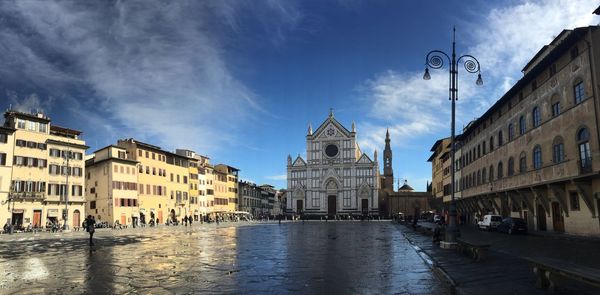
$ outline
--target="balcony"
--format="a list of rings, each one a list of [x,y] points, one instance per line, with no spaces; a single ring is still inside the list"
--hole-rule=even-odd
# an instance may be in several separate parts
[[[45,193],[39,192],[12,192],[10,193],[10,197],[14,200],[35,201],[41,201],[45,200]]]
[[[586,157],[588,158],[585,158],[578,160],[578,165],[580,174],[585,174],[590,173],[593,171],[592,166],[592,158],[590,157]]]

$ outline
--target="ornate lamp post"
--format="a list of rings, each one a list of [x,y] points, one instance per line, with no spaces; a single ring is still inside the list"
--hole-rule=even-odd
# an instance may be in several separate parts
[[[426,66],[423,80],[430,80],[429,68],[436,69],[441,69],[444,65],[444,56],[449,63],[449,73],[450,77],[449,82],[449,100],[451,100],[451,199],[449,211],[449,223],[446,230],[445,243],[441,244],[443,248],[451,248],[455,246],[456,242],[456,238],[459,231],[457,224],[457,213],[455,197],[455,107],[455,103],[457,99],[458,87],[458,67],[462,60],[465,70],[469,73],[478,73],[476,85],[482,85],[483,81],[481,77],[479,61],[471,55],[462,55],[457,58],[455,51],[455,28],[453,28],[453,33],[452,52],[451,57],[442,51],[438,50],[433,50],[428,53],[426,57]]]

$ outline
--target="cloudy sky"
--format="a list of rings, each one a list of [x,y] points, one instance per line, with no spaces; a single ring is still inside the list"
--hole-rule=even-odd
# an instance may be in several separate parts
[[[24,111],[43,110],[56,124],[82,130],[90,152],[123,138],[133,137],[168,149],[187,148],[209,156],[214,163],[225,163],[240,168],[242,179],[284,187],[287,155],[305,155],[305,138],[308,122],[317,128],[333,107],[336,118],[348,127],[355,120],[361,149],[371,155],[374,149],[382,151],[386,127],[391,131],[395,178],[406,179],[418,190],[424,190],[432,168],[426,161],[432,144],[439,138],[449,136],[450,109],[446,71],[432,71],[431,81],[422,81],[425,55],[432,49],[451,50],[452,27],[456,26],[457,54],[472,54],[480,60],[485,85],[477,88],[474,83],[477,76],[461,72],[457,123],[458,129],[481,114],[522,76],[521,69],[540,48],[563,30],[599,23],[600,19],[591,13],[599,4],[589,0],[490,1],[384,1],[318,1],[226,1],[0,1],[0,106]]]

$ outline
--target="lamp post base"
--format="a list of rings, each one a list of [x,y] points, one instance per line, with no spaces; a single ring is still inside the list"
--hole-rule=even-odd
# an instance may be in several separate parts
[[[451,242],[441,241],[440,243],[440,247],[443,249],[456,249],[458,245],[456,242]]]

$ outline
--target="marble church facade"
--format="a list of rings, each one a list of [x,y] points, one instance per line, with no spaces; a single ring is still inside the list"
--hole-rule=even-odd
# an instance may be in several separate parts
[[[372,158],[362,152],[357,142],[357,136],[354,122],[350,131],[334,118],[333,112],[330,112],[329,116],[314,132],[310,125],[306,138],[306,160],[299,155],[294,160],[289,155],[287,162],[287,200],[286,213],[291,214],[318,216],[339,216],[364,214],[379,215],[379,171],[376,150]]]

